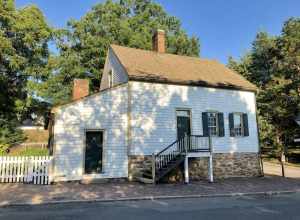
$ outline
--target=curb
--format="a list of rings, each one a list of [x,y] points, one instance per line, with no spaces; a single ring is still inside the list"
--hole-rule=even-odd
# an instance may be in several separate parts
[[[206,194],[190,195],[160,196],[155,196],[133,197],[122,198],[110,199],[90,199],[68,200],[57,200],[47,201],[39,203],[32,202],[10,203],[0,204],[0,208],[5,208],[13,206],[17,206],[48,205],[63,204],[78,203],[82,203],[105,202],[110,202],[133,201],[152,200],[173,199],[177,199],[200,198],[210,198],[227,197],[231,197],[254,196],[271,196],[288,194],[299,193],[300,191],[300,190],[289,190],[285,191],[275,191],[257,192],[235,193],[212,194]]]

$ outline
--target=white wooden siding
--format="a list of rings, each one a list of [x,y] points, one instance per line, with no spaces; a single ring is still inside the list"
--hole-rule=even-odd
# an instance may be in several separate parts
[[[128,155],[149,155],[164,148],[177,139],[176,118],[176,108],[186,108],[191,110],[192,134],[202,134],[202,112],[212,110],[224,113],[224,119],[225,137],[217,137],[213,138],[214,151],[220,153],[243,152],[258,152],[258,144],[255,105],[255,96],[253,92],[197,87],[149,83],[129,81],[130,94],[128,98],[128,84],[121,85],[62,107],[58,108],[55,114],[54,141],[54,170],[55,180],[81,180],[84,176],[85,131],[89,129],[104,130],[103,167],[103,173],[91,176],[99,178],[116,178],[128,176]],[[108,73],[112,68],[114,86],[128,82],[128,76],[110,48],[104,69],[100,87],[102,91],[108,88]],[[232,112],[243,112],[248,114],[249,137],[230,137],[229,130],[228,114]],[[127,135],[131,138],[127,141]]]
[[[124,83],[128,81],[128,76],[125,70],[121,65],[118,60],[118,59],[115,55],[111,49],[109,49],[105,65],[103,72],[102,79],[101,77],[100,90],[102,90],[107,89],[109,86],[108,74],[110,70],[112,70],[113,86],[115,86]]]
[[[221,89],[198,87],[185,86],[136,82],[130,82],[130,86],[132,95],[131,104],[131,143],[129,151],[131,155],[149,155],[162,149],[174,141],[177,135],[176,124],[176,117],[175,112],[176,108],[186,108],[191,109],[192,115],[192,134],[199,135],[203,134],[202,123],[202,112],[213,110],[224,113],[224,119],[225,137],[217,137],[213,138],[213,143],[214,151],[220,153],[243,152],[258,152],[258,144],[255,103],[255,94],[251,92]],[[249,137],[230,137],[229,132],[228,114],[231,112],[243,112],[248,114],[249,128]]]
[[[103,163],[103,173],[97,175],[97,178],[112,178],[127,177],[127,168],[128,164],[127,159],[127,106],[128,102],[127,95],[127,84],[108,90],[99,93],[86,98],[81,101],[60,107],[55,114],[54,137],[54,175],[56,181],[63,180],[78,180],[83,178],[84,172],[85,135],[86,129],[95,129],[104,130]]]

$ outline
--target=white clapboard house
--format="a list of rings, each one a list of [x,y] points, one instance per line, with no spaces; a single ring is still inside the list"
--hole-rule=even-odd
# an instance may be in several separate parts
[[[157,30],[153,37],[153,51],[130,48],[116,45],[109,46],[99,92],[89,95],[88,81],[84,79],[74,80],[73,100],[69,103],[52,108],[50,132],[54,161],[54,181],[91,180],[107,178],[125,178],[147,182],[157,182],[161,180],[196,179],[208,178],[211,182],[215,178],[219,178],[247,176],[259,176],[261,172],[260,165],[255,93],[256,87],[241,76],[217,61],[192,57],[169,54],[165,52],[165,33],[161,30]]]

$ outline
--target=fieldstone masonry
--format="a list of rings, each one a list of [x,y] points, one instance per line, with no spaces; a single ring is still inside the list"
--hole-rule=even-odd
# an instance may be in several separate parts
[[[232,177],[249,177],[258,176],[262,175],[261,170],[259,157],[257,153],[214,153],[213,156],[213,166],[214,178],[218,179]],[[189,164],[189,168],[190,178],[193,180],[198,180],[203,179],[208,177],[208,158],[193,158],[195,159],[190,159]]]
[[[260,176],[262,175],[261,170],[259,157],[257,153],[214,153],[213,158],[213,166],[214,178],[219,179],[233,177],[249,177]],[[208,158],[189,158],[189,174],[191,180],[202,180],[208,178]],[[129,180],[135,180],[134,177],[140,175],[144,169],[151,167],[151,156],[129,156]],[[170,173],[163,181],[174,182],[183,181],[183,164],[175,170]]]
[[[151,162],[152,156],[146,156],[134,155],[130,155],[128,161],[128,176],[130,181],[135,180],[135,177],[140,176],[142,175],[143,170],[151,168]]]

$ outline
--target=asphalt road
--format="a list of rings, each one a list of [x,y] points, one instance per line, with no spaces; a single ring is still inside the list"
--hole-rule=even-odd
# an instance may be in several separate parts
[[[113,219],[120,219],[124,220],[135,219],[149,219],[153,220],[170,219],[175,220],[198,219],[213,220],[220,219],[229,220],[258,219],[271,220],[282,219],[286,220],[295,219],[300,219],[300,193],[298,194],[290,194],[274,196],[227,197],[211,198],[185,199],[160,200],[146,201],[116,202],[94,203],[81,203],[65,204],[47,205],[25,206],[20,206],[0,208],[0,219],[10,220],[11,219],[21,220],[48,219],[82,219],[86,220],[91,219],[102,219],[106,220]]]

